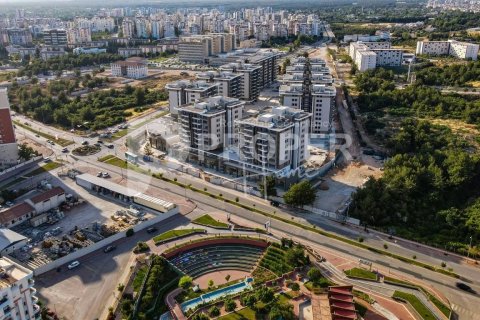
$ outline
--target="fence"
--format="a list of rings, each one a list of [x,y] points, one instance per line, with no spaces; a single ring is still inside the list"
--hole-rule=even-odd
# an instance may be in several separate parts
[[[22,172],[31,168],[43,159],[43,156],[38,156],[27,161],[5,170],[1,172],[0,173],[0,182],[4,181],[18,175]]]

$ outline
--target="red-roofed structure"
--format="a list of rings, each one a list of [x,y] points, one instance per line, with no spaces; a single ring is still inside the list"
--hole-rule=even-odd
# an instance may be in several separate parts
[[[354,303],[352,291],[354,287],[350,286],[330,286],[326,294],[316,295],[312,295],[312,312],[314,320],[357,320],[358,318]]]

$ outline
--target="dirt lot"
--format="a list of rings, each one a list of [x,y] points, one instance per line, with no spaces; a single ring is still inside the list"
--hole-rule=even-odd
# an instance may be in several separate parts
[[[188,71],[189,76],[183,76],[179,74],[183,71],[175,70],[167,70],[149,69],[147,78],[137,80],[124,78],[120,77],[112,77],[110,69],[104,72],[97,75],[99,77],[108,77],[110,81],[108,84],[108,88],[124,88],[127,84],[133,87],[146,87],[150,89],[164,89],[165,85],[170,82],[181,80],[191,80],[195,78],[195,73],[191,71]],[[127,80],[133,80],[126,83],[121,82]]]
[[[335,212],[340,207],[348,200],[357,187],[360,187],[371,176],[379,178],[382,174],[382,170],[366,165],[360,165],[355,163],[351,163],[345,168],[333,169],[321,184],[318,189],[317,196],[314,207],[329,211]]]

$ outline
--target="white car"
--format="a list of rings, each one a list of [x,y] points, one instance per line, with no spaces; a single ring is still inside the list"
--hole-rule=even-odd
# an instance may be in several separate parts
[[[70,270],[75,268],[79,266],[81,264],[77,261],[74,261],[72,262],[67,266]]]

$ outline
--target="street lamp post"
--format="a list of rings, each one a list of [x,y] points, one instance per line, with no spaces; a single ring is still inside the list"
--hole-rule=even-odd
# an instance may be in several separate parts
[[[469,256],[472,246],[472,238],[474,237],[470,236],[469,250],[468,250],[467,254],[467,258],[469,258]]]

